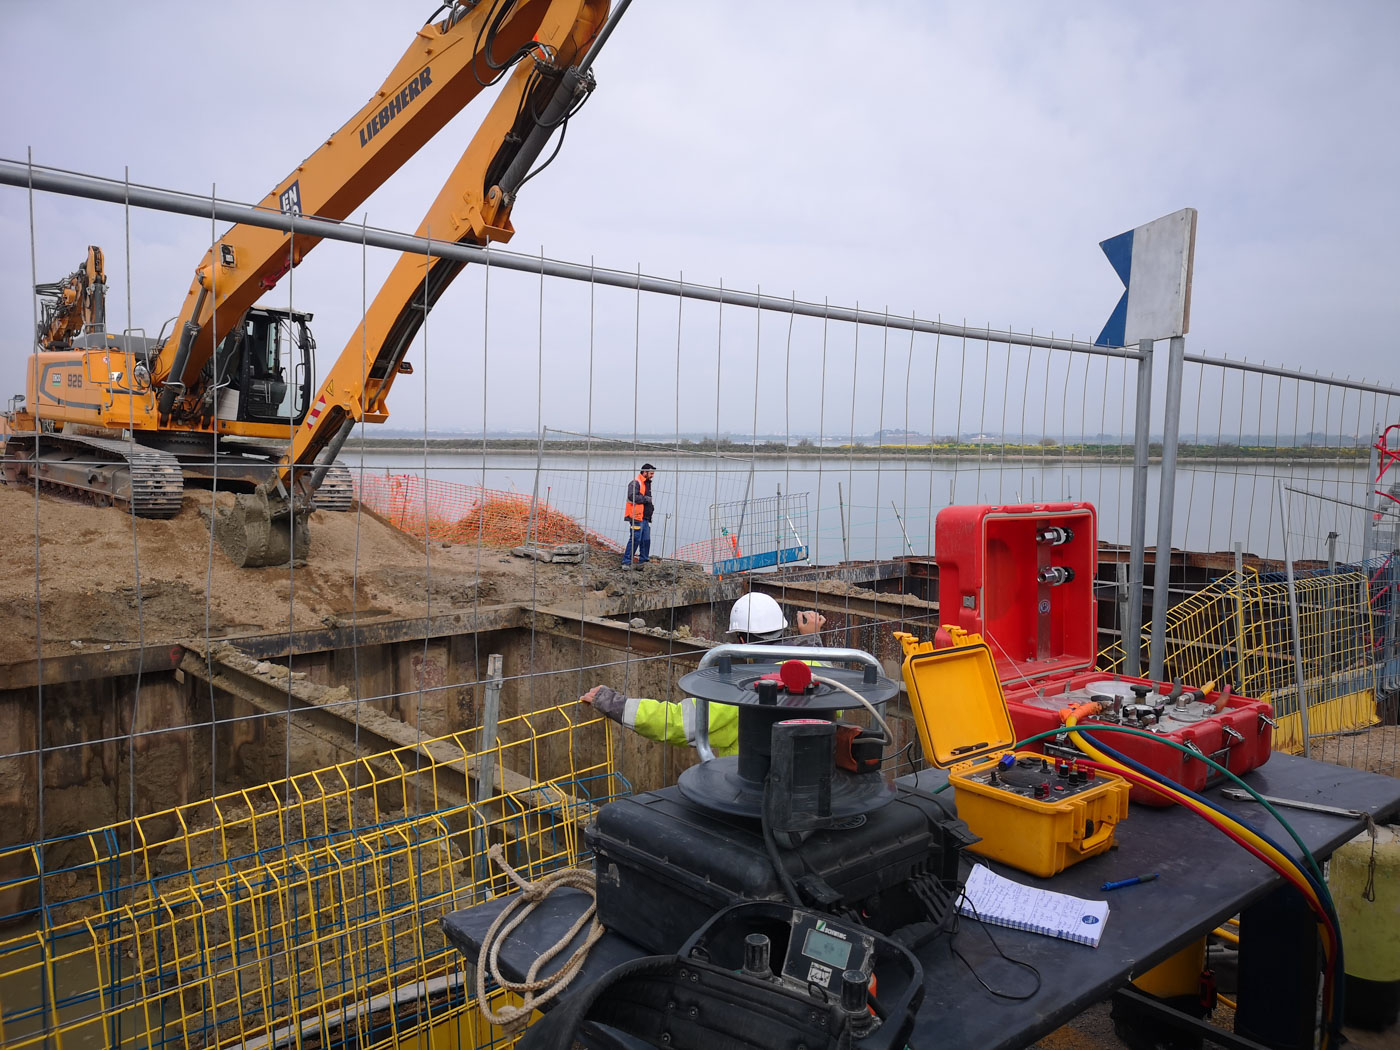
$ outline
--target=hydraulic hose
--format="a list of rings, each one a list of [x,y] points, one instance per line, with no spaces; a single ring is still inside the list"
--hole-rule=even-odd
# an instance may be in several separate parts
[[[1076,712],[1066,711],[1066,725],[1024,738],[1014,745],[1016,749],[1068,732],[1079,748],[1097,760],[1097,767],[1144,786],[1200,816],[1294,885],[1318,916],[1328,965],[1324,980],[1325,1015],[1327,1019],[1322,1045],[1330,1050],[1337,1045],[1342,1013],[1342,987],[1340,979],[1344,964],[1336,911],[1314,855],[1286,819],[1258,792],[1235,773],[1197,751],[1168,738],[1131,727],[1111,725],[1078,726]],[[1209,801],[1150,769],[1125,758],[1121,763],[1089,742],[1088,738],[1114,732],[1138,736],[1179,751],[1209,766],[1245,790],[1277,820],[1300,850],[1307,864],[1306,868],[1261,834]],[[950,785],[946,783],[933,790],[941,791]]]
[[[1270,867],[1298,890],[1315,913],[1322,928],[1324,953],[1328,964],[1324,973],[1323,1002],[1327,1024],[1323,1040],[1323,1046],[1332,1047],[1341,1025],[1341,983],[1338,978],[1344,965],[1335,907],[1318,870],[1315,875],[1288,856],[1272,841],[1208,800],[1104,745],[1104,751],[1089,742],[1088,736],[1101,730],[1127,727],[1078,727],[1076,712],[1067,712],[1065,727],[1076,746],[1094,759],[1097,767],[1149,788],[1203,818]],[[1308,863],[1316,869],[1316,860],[1303,845]],[[1160,742],[1177,745],[1154,734],[1144,734]],[[1290,825],[1279,819],[1297,842],[1298,838]]]

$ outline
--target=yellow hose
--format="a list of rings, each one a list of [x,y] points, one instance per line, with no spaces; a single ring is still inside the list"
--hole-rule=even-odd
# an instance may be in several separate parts
[[[1296,869],[1296,863],[1249,828],[1221,813],[1216,813],[1216,820],[1280,865]],[[1097,749],[1083,734],[1072,731],[1078,720],[1071,714],[1065,721],[1066,728],[1071,730],[1070,735],[1076,745],[1096,761],[1111,768],[1124,768],[1120,763]],[[1189,802],[1194,804],[1195,800],[1165,785],[1155,788],[1166,797],[1183,804]],[[1301,882],[1309,899],[1318,909],[1323,910],[1321,900],[1305,879]]]
[[[1284,868],[1297,871],[1298,864],[1247,827],[1220,812],[1215,812],[1211,818]],[[1082,733],[1074,731],[1079,711],[1075,710],[1062,711],[1064,724],[1075,745],[1097,762],[1111,769],[1127,769],[1124,765],[1100,751]],[[1326,914],[1322,901],[1306,878],[1300,877],[1296,885],[1305,895],[1311,908],[1319,915]],[[1190,808],[1198,804],[1194,799],[1163,784],[1154,784],[1154,788],[1165,797]],[[1330,940],[1325,936],[1320,938],[1329,968],[1333,965],[1335,952]],[[1327,981],[1329,1010],[1335,990],[1330,988],[1331,981]],[[1324,1032],[1324,1045],[1331,1044]]]
[[[1220,927],[1213,931],[1213,935],[1227,942],[1238,946],[1240,942],[1238,934],[1230,931],[1223,927]]]

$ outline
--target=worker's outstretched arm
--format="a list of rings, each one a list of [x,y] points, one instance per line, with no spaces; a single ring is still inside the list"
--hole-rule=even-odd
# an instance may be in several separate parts
[[[630,698],[607,686],[599,685],[580,697],[580,702],[590,705],[602,714],[648,739],[678,746],[693,746],[696,740],[695,729],[696,709],[694,700],[689,698],[679,702],[669,702],[646,698]],[[731,705],[711,703],[709,707],[709,742],[717,756],[737,754],[737,708]]]

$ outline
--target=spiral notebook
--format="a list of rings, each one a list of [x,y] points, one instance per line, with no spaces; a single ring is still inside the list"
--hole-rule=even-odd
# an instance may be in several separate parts
[[[1108,902],[1083,899],[1064,894],[1023,885],[998,875],[985,866],[974,865],[958,904],[960,914],[994,924],[1037,933],[1097,947],[1105,925],[1109,910]]]

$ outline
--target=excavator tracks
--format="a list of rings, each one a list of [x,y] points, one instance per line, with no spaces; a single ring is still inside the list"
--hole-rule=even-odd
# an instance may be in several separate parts
[[[171,519],[181,511],[185,483],[179,460],[169,453],[119,440],[66,434],[42,435],[36,440],[33,435],[8,434],[0,467],[6,481],[13,484],[33,484],[36,480],[42,490],[86,499],[100,505],[117,504],[129,506],[138,517]]]
[[[338,512],[348,512],[353,505],[354,495],[353,477],[348,467],[338,461],[334,461],[328,469],[314,496],[314,504],[317,509]]]
[[[263,440],[238,438],[222,440],[217,461],[217,473],[222,485],[231,479],[246,482],[250,487],[267,480],[285,451],[285,444]],[[336,512],[346,512],[352,508],[354,500],[353,475],[348,467],[336,459],[329,467],[314,495],[314,504],[317,509]],[[208,480],[214,479],[210,457],[202,449],[194,456],[187,455],[182,464],[187,476],[195,476]],[[313,468],[309,466],[296,468],[298,478],[306,477]]]

